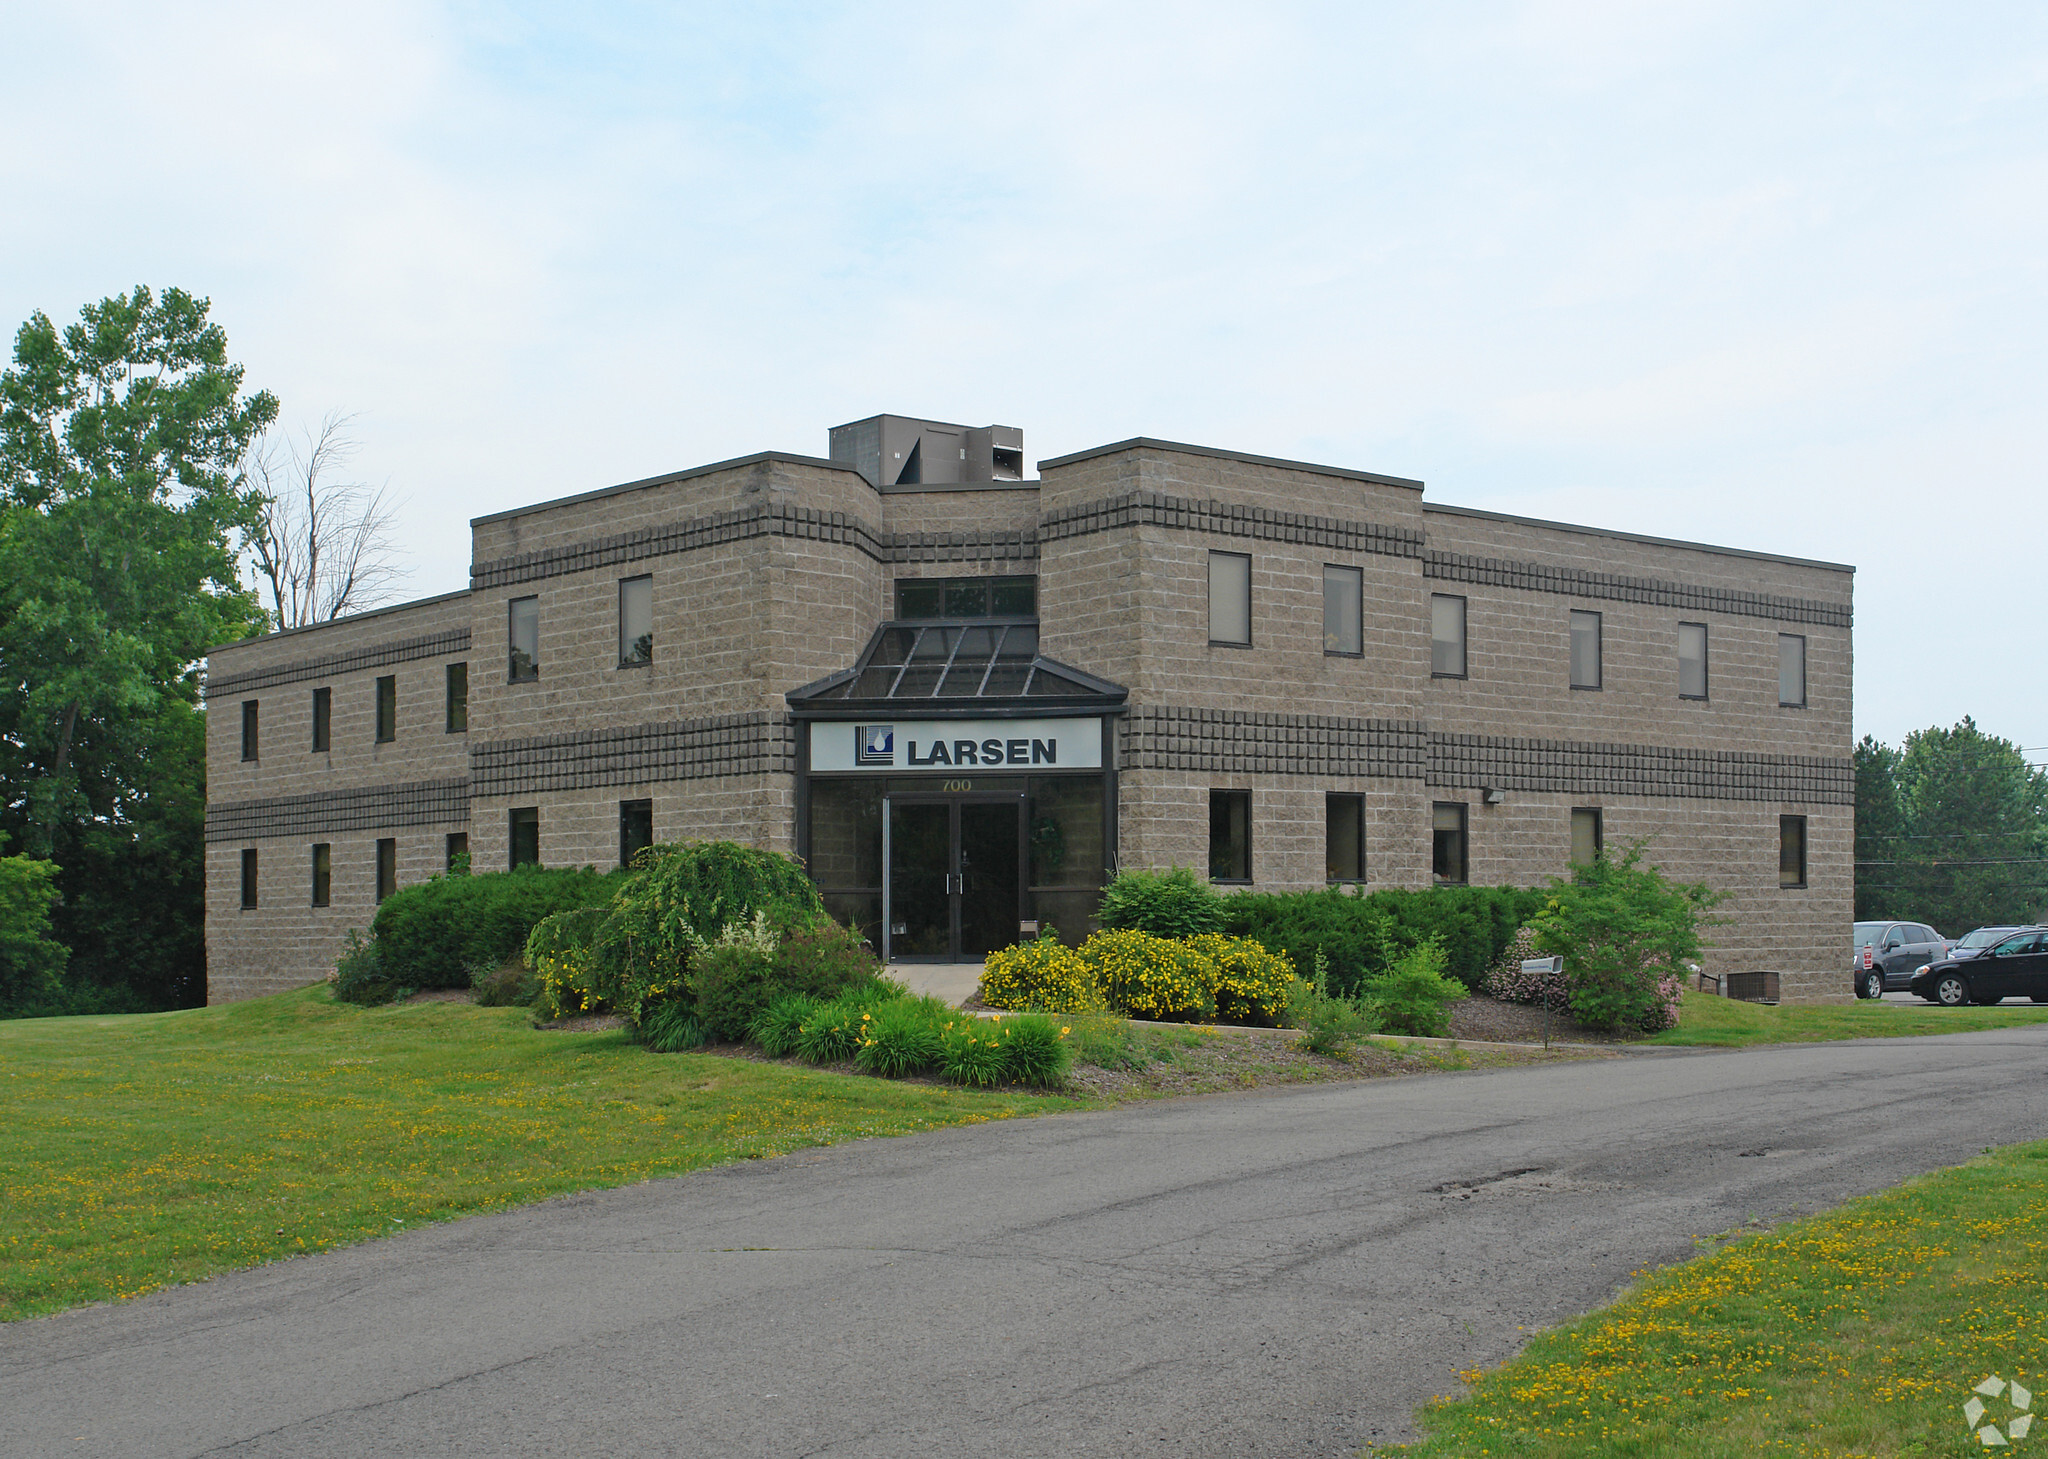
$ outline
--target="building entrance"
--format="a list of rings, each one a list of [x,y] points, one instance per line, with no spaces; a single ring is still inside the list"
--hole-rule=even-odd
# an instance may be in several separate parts
[[[884,956],[890,960],[971,961],[1016,942],[1027,901],[1026,797],[1018,793],[967,795],[884,795],[883,800]]]

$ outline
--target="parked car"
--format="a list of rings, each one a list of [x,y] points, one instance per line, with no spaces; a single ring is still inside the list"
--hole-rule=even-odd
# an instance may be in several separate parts
[[[2027,996],[2037,1003],[2048,1003],[2048,925],[2020,929],[1968,959],[1943,959],[1918,970],[1910,980],[1909,991],[1929,1001],[1945,1006],[1996,1004],[2006,997]]]
[[[1987,948],[2009,935],[2026,929],[2018,925],[1988,926],[1976,928],[1952,944],[1948,954],[1951,959],[1961,961],[1977,956]]]
[[[1939,933],[1925,924],[1902,921],[1855,922],[1852,958],[1852,979],[1857,998],[1876,999],[1887,991],[1905,990],[1919,968],[1948,958],[1949,946]]]

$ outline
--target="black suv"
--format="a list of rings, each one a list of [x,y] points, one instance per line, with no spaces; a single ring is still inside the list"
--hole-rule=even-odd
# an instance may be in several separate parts
[[[1909,991],[1929,1001],[1945,1006],[1996,1004],[2006,997],[2027,996],[2037,1003],[2048,1003],[2048,925],[2018,930],[1967,960],[1940,959],[1919,970],[1910,980]]]
[[[1852,979],[1857,998],[1878,999],[1884,992],[1905,990],[1917,969],[1949,957],[1949,944],[1928,925],[1902,921],[1855,922],[1852,958]]]

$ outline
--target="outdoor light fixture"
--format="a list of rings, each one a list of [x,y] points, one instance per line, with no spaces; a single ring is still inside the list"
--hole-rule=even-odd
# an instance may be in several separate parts
[[[1483,789],[1482,796],[1484,803],[1488,805],[1498,805],[1504,802],[1506,793],[1503,789],[1488,787]]]

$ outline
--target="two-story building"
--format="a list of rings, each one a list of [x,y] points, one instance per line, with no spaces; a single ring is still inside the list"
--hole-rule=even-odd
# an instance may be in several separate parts
[[[1430,504],[1419,481],[1140,438],[1045,461],[1024,480],[1022,432],[881,416],[832,430],[828,459],[767,452],[475,519],[468,590],[221,647],[209,656],[208,954],[211,1001],[253,996],[324,977],[349,927],[367,927],[377,899],[466,855],[480,872],[525,863],[613,865],[652,841],[724,836],[802,856],[833,910],[892,958],[974,959],[1050,921],[1068,939],[1086,934],[1103,883],[1120,866],[1194,865],[1220,884],[1268,889],[1540,883],[1604,848],[1639,842],[1666,873],[1726,891],[1708,970],[1777,970],[1787,1000],[1847,996],[1840,969],[1852,910],[1851,568]]]

